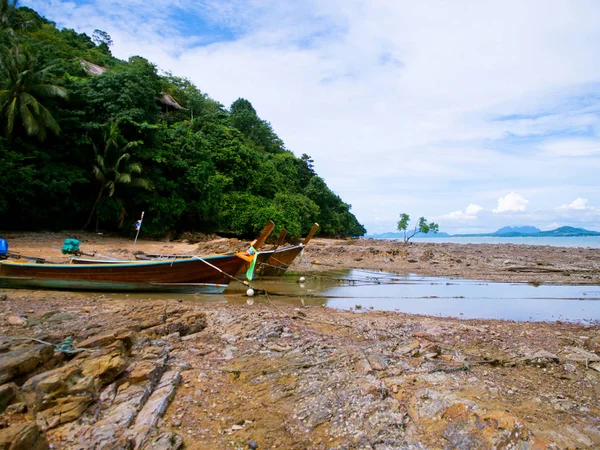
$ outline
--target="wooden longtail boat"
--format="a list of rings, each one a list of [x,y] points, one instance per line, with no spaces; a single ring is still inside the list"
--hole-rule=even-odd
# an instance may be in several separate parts
[[[285,229],[280,234],[274,246],[269,250],[258,252],[256,264],[255,265],[254,274],[260,276],[282,276],[299,255],[312,238],[320,226],[316,222],[301,244],[279,248],[287,233]],[[162,254],[135,254],[136,259],[143,261],[174,261],[189,258],[189,255]],[[130,263],[133,261],[125,261],[99,260],[76,258],[72,258],[72,262],[76,264],[121,264]],[[272,231],[274,227],[274,223],[269,221],[253,245],[254,249],[259,249]],[[240,266],[239,273],[245,272],[248,268],[249,262],[246,256],[246,262]]]
[[[9,261],[0,261],[0,287],[19,288],[77,290],[110,291],[119,291],[192,292],[199,293],[221,293],[236,273],[248,262],[237,254],[227,254],[204,257],[189,257],[185,259],[162,261],[100,262],[93,264],[79,264],[25,263]]]
[[[286,231],[282,231],[274,247],[270,250],[259,252],[257,258],[255,269],[255,274],[259,276],[279,276],[283,275],[309,242],[319,227],[318,223],[315,223],[306,237],[303,242],[297,245],[278,248],[285,237]]]

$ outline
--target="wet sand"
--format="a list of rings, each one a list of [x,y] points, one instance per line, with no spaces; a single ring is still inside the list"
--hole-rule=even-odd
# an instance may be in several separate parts
[[[35,424],[38,442],[60,448],[128,448],[259,449],[538,448],[598,448],[600,440],[600,326],[589,325],[438,318],[392,312],[340,311],[314,306],[285,306],[262,296],[251,305],[241,296],[228,303],[193,304],[176,298],[135,300],[107,294],[87,294],[8,290],[0,303],[0,358],[14,357],[40,343],[13,339],[24,336],[55,344],[72,335],[74,344],[90,349],[71,358],[56,352],[26,371],[2,382],[15,382],[15,393],[0,420],[0,444],[24,424]],[[391,241],[314,239],[291,269],[301,274],[341,267],[500,281],[526,281],[536,283],[600,284],[600,250],[508,245],[414,244],[407,246]],[[244,249],[248,242],[229,239],[198,241],[190,235],[187,242],[138,242],[136,249],[151,253],[207,254]],[[11,251],[56,260],[64,258],[57,249],[71,233],[7,233]],[[74,233],[83,242],[80,248],[123,259],[131,255],[132,241],[89,233]],[[65,383],[50,383],[57,375],[64,375]],[[95,382],[87,382],[86,374],[94,374]]]

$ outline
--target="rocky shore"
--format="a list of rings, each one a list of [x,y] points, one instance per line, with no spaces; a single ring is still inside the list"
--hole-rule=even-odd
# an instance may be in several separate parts
[[[596,448],[600,447],[600,327],[591,325],[448,319],[389,312],[338,311],[320,307],[286,306],[260,296],[250,305],[240,296],[229,296],[227,303],[196,302],[175,298],[131,298],[121,295],[9,290],[0,294],[0,449],[177,449],[285,449],[556,448]],[[403,244],[386,241],[316,239],[308,246],[302,259],[292,267],[299,272],[348,267],[508,281],[600,284],[600,250],[501,245],[454,246],[442,244]],[[139,242],[136,249],[152,253],[207,253],[243,249],[247,242],[190,236],[179,242]],[[65,234],[17,234],[7,235],[11,251],[56,260]],[[131,243],[115,237],[81,234],[82,248],[110,256],[131,254]]]

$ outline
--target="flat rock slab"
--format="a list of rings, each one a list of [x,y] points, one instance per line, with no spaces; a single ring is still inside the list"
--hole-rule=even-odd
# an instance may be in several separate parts
[[[174,397],[177,387],[181,381],[181,374],[177,371],[169,371],[164,373],[158,385],[142,409],[137,416],[134,425],[127,433],[135,443],[134,449],[142,448],[148,437],[158,422],[159,418],[163,416],[167,408]]]
[[[38,344],[16,349],[0,355],[0,384],[3,384],[21,375],[27,374],[46,362],[51,359],[54,353],[54,346],[47,344]]]
[[[0,450],[45,450],[49,448],[48,443],[35,424],[27,422],[27,423],[16,424],[4,429],[0,429]]]

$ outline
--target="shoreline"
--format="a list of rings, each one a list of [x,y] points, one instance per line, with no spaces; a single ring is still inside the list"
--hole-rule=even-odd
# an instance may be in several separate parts
[[[218,449],[469,448],[597,448],[600,438],[600,326],[558,322],[518,322],[501,320],[444,318],[387,311],[346,311],[316,306],[285,306],[266,297],[247,303],[247,298],[232,293],[228,303],[191,302],[177,298],[159,299],[92,293],[17,290],[0,294],[0,445],[27,441],[30,448],[69,448]],[[303,257],[289,269],[299,274],[355,268],[435,275],[459,274],[488,280],[598,284],[600,250],[498,246],[449,246],[414,244],[403,247],[397,243],[316,238],[306,247]],[[136,249],[151,253],[206,254],[242,250],[249,244],[235,239],[200,240],[191,237],[185,242],[138,241]],[[11,251],[59,261],[65,233],[6,233]],[[133,243],[121,238],[76,232],[84,251],[94,250],[107,256],[129,258]],[[53,349],[71,336],[74,347],[87,349],[71,355]]]
[[[412,273],[425,276],[455,277],[486,281],[574,284],[600,284],[600,248],[572,248],[518,244],[455,244],[415,242],[407,245],[396,241],[368,239],[332,239],[315,237],[307,246],[302,257],[296,260],[289,270],[298,272],[337,269],[363,269],[405,274]],[[77,231],[66,231],[52,233],[6,232],[2,235],[7,239],[10,251],[30,256],[46,258],[53,261],[68,261],[68,257],[61,254],[60,249],[65,238],[73,237],[81,241],[81,251],[96,253],[120,259],[133,259],[133,241],[122,237]],[[234,238],[215,238],[185,233],[186,239],[167,241],[139,239],[134,250],[160,254],[173,254],[206,255],[246,250],[251,242]]]

